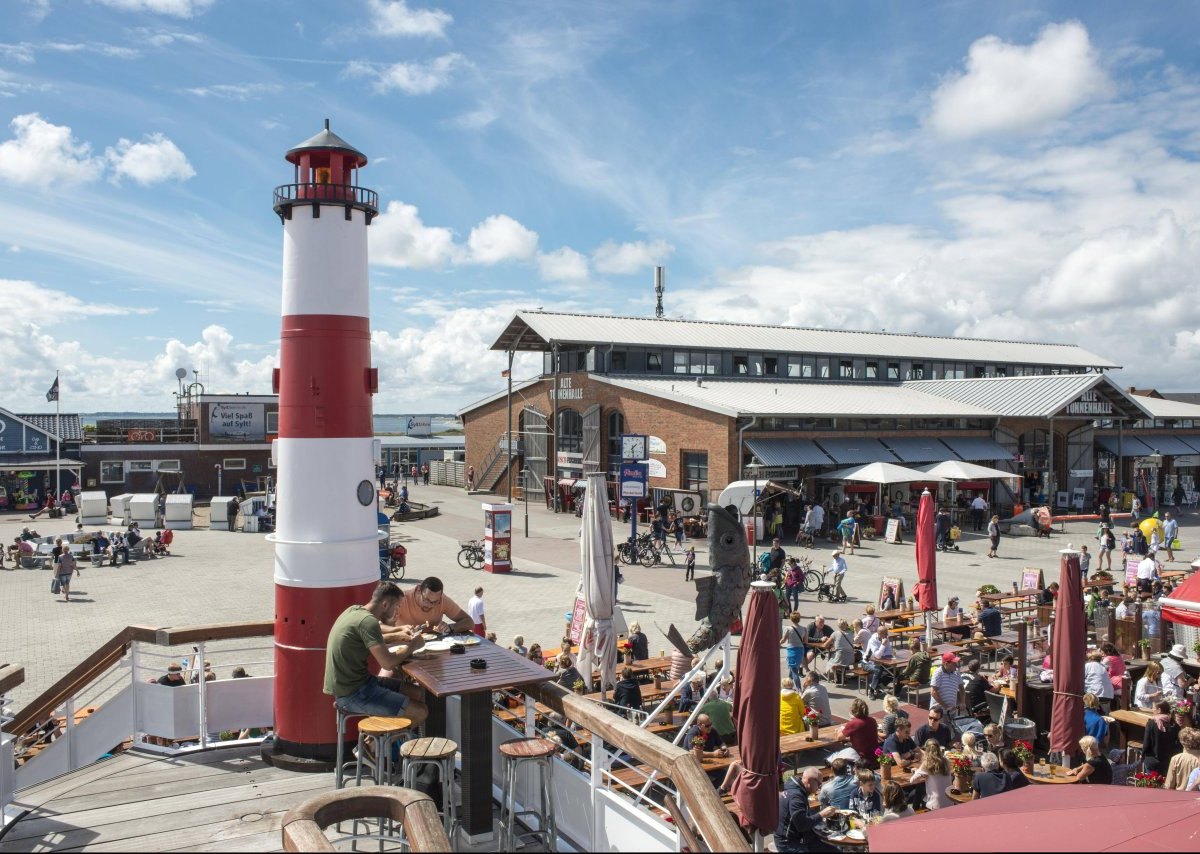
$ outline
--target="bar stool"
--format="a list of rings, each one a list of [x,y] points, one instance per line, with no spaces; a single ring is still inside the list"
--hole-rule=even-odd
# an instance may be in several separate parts
[[[432,765],[438,768],[442,789],[442,809],[443,823],[447,836],[451,835],[453,828],[457,821],[457,812],[454,791],[454,760],[459,746],[453,740],[437,737],[425,737],[410,740],[402,744],[400,750],[403,763],[403,786],[410,789],[415,789],[417,767],[424,765]]]
[[[556,849],[556,827],[554,814],[552,778],[553,760],[557,747],[554,742],[543,738],[519,738],[504,742],[498,747],[504,762],[504,789],[501,807],[499,850],[504,851],[514,851],[518,837],[515,825],[520,816],[537,816],[540,830],[519,835],[523,837],[535,836],[541,837],[546,849],[552,851]],[[539,770],[540,810],[530,810],[516,811],[516,789],[518,769],[524,763],[534,763]]]
[[[412,725],[412,721],[404,717],[392,717],[370,716],[359,723],[357,748],[358,762],[356,777],[356,786],[361,784],[363,765],[372,769],[374,782],[379,785],[389,785],[392,780],[392,745],[397,739],[406,734]],[[374,757],[369,756],[365,748],[365,736],[372,736],[375,741]]]
[[[369,716],[364,714],[347,712],[338,707],[335,701],[334,705],[336,716],[337,744],[336,751],[335,784],[336,789],[344,788],[345,778],[345,768],[352,765],[357,767],[359,763],[358,756],[351,762],[345,762],[344,755],[346,726],[350,718],[364,718]]]

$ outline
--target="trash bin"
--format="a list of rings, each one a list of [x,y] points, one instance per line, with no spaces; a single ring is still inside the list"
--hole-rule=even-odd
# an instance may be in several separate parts
[[[882,515],[875,515],[873,518],[874,529],[877,536],[883,536],[885,532],[885,517]]]
[[[1017,740],[1023,740],[1032,745],[1036,743],[1037,731],[1035,722],[1031,719],[1018,717],[1011,720],[1004,725],[1005,735],[1010,741]]]
[[[259,529],[259,520],[257,516],[254,515],[242,516],[243,532],[250,532],[257,533]]]

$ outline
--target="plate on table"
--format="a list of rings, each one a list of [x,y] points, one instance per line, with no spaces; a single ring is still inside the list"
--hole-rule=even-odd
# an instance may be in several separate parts
[[[853,840],[865,840],[866,837],[864,831],[860,829],[851,829],[845,834],[845,838]]]
[[[463,646],[471,646],[480,643],[480,639],[474,635],[466,634],[468,635],[455,635],[442,638],[425,643],[422,649],[434,652],[449,651],[452,646],[456,644]]]

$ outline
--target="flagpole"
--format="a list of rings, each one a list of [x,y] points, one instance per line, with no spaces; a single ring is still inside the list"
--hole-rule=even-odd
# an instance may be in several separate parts
[[[56,407],[56,499],[60,499],[62,494],[61,485],[61,411],[61,403],[60,405],[61,393],[59,383],[59,372],[56,371],[55,387],[58,392],[55,397]]]

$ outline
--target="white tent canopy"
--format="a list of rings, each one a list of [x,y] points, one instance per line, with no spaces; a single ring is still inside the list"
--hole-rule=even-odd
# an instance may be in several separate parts
[[[883,484],[940,481],[946,478],[917,469],[884,462],[874,462],[835,471],[819,475],[820,479],[828,480],[853,481]]]
[[[1018,479],[1022,475],[972,463],[954,460],[919,466],[918,470],[945,480],[953,481],[968,480],[973,481],[997,478]]]

